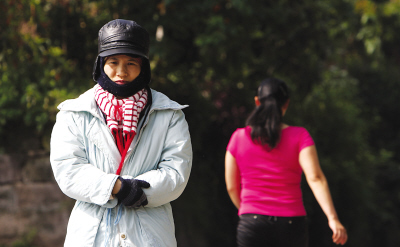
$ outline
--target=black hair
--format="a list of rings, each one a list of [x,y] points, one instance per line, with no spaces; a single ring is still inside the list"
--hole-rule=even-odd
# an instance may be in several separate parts
[[[275,78],[268,78],[263,80],[257,90],[257,95],[260,102],[260,105],[256,107],[246,121],[246,125],[251,126],[251,137],[253,141],[263,145],[268,144],[272,150],[276,146],[280,139],[282,118],[282,107],[289,99],[289,91],[285,82]]]

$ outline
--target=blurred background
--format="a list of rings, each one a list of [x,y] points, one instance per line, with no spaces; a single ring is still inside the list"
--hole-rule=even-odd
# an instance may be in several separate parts
[[[97,32],[108,21],[117,18],[134,20],[147,29],[151,37],[150,57],[152,70],[151,87],[164,93],[177,102],[191,106],[184,110],[190,128],[194,153],[193,169],[188,185],[182,196],[172,203],[179,247],[235,246],[235,230],[238,219],[237,212],[225,191],[224,170],[225,148],[234,129],[244,126],[245,119],[253,108],[253,99],[258,83],[266,77],[274,76],[287,82],[291,89],[291,105],[285,117],[285,123],[306,127],[312,135],[316,143],[322,168],[327,176],[337,211],[349,234],[348,247],[400,247],[400,103],[400,0],[263,0],[105,0],[101,1],[81,0],[0,0],[0,247],[33,247],[62,246],[69,214],[74,201],[62,194],[54,180],[49,161],[49,139],[57,111],[56,106],[66,99],[76,97],[94,85],[91,75],[94,61],[97,54]],[[313,196],[307,184],[303,182],[303,193],[309,221],[311,247],[333,246],[326,218]]]

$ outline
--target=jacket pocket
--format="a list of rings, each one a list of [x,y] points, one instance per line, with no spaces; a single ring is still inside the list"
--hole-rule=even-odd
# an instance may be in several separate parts
[[[64,247],[74,247],[78,246],[87,247],[93,247],[95,242],[97,231],[105,209],[94,204],[84,202],[80,201],[77,201],[72,211],[68,224],[66,237]]]
[[[137,214],[139,218],[142,234],[148,239],[148,243],[153,247],[176,247],[177,245],[175,237],[175,232],[174,223],[172,215],[172,210],[169,203],[158,207],[152,208],[143,207],[137,210]]]

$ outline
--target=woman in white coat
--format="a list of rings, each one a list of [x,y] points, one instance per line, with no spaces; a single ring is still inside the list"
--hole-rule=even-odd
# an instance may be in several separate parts
[[[174,230],[174,224],[170,202],[179,197],[187,184],[192,164],[192,150],[189,130],[182,109],[186,107],[171,100],[166,96],[149,88],[150,77],[150,67],[148,58],[149,36],[146,30],[133,21],[116,19],[106,24],[99,30],[99,54],[95,63],[93,77],[97,84],[78,98],[61,102],[51,139],[51,163],[55,178],[61,190],[68,196],[76,200],[68,225],[65,246],[141,246],[177,246]]]

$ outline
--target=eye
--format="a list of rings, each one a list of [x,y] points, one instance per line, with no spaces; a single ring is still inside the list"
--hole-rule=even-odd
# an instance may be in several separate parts
[[[135,61],[131,61],[133,62],[129,62],[128,65],[132,65],[136,66],[140,64],[139,63]]]
[[[106,65],[113,66],[118,64],[117,61],[113,60],[109,60],[111,61],[106,61]]]

